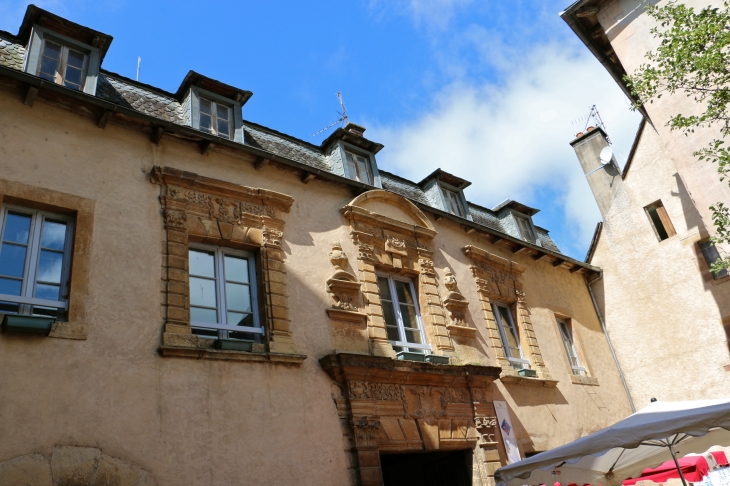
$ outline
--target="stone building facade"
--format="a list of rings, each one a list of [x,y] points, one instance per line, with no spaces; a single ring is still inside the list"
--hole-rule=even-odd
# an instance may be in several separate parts
[[[625,165],[622,169],[613,161],[601,169],[600,153],[608,145],[606,133],[599,129],[582,132],[571,142],[601,210],[603,221],[598,227],[586,261],[603,268],[603,278],[592,285],[636,408],[643,408],[652,398],[671,400],[727,397],[729,390],[727,380],[730,364],[727,329],[730,324],[730,277],[726,272],[715,274],[709,271],[709,265],[729,250],[708,241],[715,231],[709,207],[718,202],[730,202],[730,187],[719,179],[715,165],[708,161],[699,161],[692,155],[714,138],[721,138],[717,129],[700,130],[688,136],[666,126],[672,115],[696,113],[699,107],[681,93],[674,96],[666,95],[641,109],[644,116]],[[623,75],[634,72],[657,43],[650,31],[656,25],[645,11],[645,6],[667,3],[630,0],[608,1],[586,1],[580,0],[560,14],[630,97]],[[712,2],[686,0],[681,2],[698,10]]]
[[[514,438],[522,456],[561,445],[629,414],[628,400],[586,285],[601,269],[562,255],[545,230],[531,222],[537,210],[510,200],[490,210],[468,202],[462,192],[469,182],[439,169],[417,184],[377,168],[376,156],[383,146],[366,138],[357,124],[338,129],[320,145],[312,145],[242,118],[250,93],[191,71],[174,94],[107,72],[101,67],[112,38],[31,5],[17,34],[0,33],[0,303],[4,321],[0,342],[0,484],[49,485],[400,484],[405,476],[448,474],[450,484],[490,485],[495,468],[507,461],[503,436]],[[498,421],[494,402],[505,403],[512,423]]]

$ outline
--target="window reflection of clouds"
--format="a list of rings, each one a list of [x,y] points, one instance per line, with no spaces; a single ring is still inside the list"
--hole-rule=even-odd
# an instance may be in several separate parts
[[[64,249],[66,233],[66,224],[46,220],[44,224],[41,247],[46,248],[60,250]]]
[[[59,253],[45,251],[41,251],[41,256],[39,262],[37,281],[60,283],[62,271],[63,255]]]

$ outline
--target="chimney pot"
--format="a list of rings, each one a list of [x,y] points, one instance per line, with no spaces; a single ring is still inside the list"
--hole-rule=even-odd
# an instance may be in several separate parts
[[[575,136],[575,138],[578,138],[582,136],[583,134],[583,132],[578,132]]]
[[[366,128],[351,122],[346,125],[345,130],[357,136],[363,137],[363,135],[366,130]]]
[[[589,126],[586,131],[586,132],[590,132],[590,131],[594,130],[595,127],[591,126]]]

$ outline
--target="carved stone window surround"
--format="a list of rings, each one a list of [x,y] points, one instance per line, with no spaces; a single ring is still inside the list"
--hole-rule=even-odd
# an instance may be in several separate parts
[[[557,381],[553,380],[551,375],[544,362],[534,331],[520,276],[527,270],[525,266],[469,244],[462,249],[471,262],[470,269],[475,280],[486,324],[489,340],[502,371],[501,381],[507,383],[523,384],[552,387],[557,385]],[[519,376],[505,355],[501,337],[492,307],[492,302],[498,302],[511,307],[515,311],[513,314],[518,328],[522,350],[525,356],[531,363],[537,374],[536,378]]]
[[[252,188],[210,178],[172,168],[155,166],[150,173],[151,181],[161,186],[160,200],[166,237],[163,243],[163,264],[162,275],[164,292],[165,324],[160,351],[163,356],[301,363],[307,356],[298,354],[292,335],[287,298],[287,281],[282,246],[284,223],[279,213],[289,211],[294,199],[289,196],[264,189]],[[239,351],[221,351],[212,349],[213,340],[199,337],[191,332],[189,302],[188,245],[189,241],[257,251],[259,258],[257,285],[259,289],[262,323],[265,330],[264,345],[255,345],[251,353]]]
[[[441,301],[433,265],[432,240],[437,233],[430,221],[415,205],[403,197],[384,190],[372,190],[358,196],[342,209],[342,213],[349,223],[351,237],[358,250],[358,270],[363,293],[364,310],[368,317],[368,337],[370,341],[370,350],[374,355],[394,357],[395,353],[388,340],[378,288],[376,271],[411,277],[417,289],[422,321],[427,338],[436,353],[443,354],[454,354],[454,349],[447,327],[446,312]],[[411,217],[417,224],[410,224],[367,210],[360,206],[368,201],[387,204],[401,210]]]
[[[75,219],[70,273],[67,321],[55,321],[48,337],[76,340],[86,340],[88,335],[86,308],[89,292],[89,274],[91,247],[94,224],[95,201],[88,199],[52,190],[0,179],[0,200],[4,204],[12,204],[57,213],[73,215]]]

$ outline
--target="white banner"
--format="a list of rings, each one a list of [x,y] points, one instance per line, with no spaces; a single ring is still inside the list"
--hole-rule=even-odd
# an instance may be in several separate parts
[[[518,448],[507,405],[505,401],[493,401],[498,421],[498,425],[501,431],[509,464],[517,462],[522,459]]]

